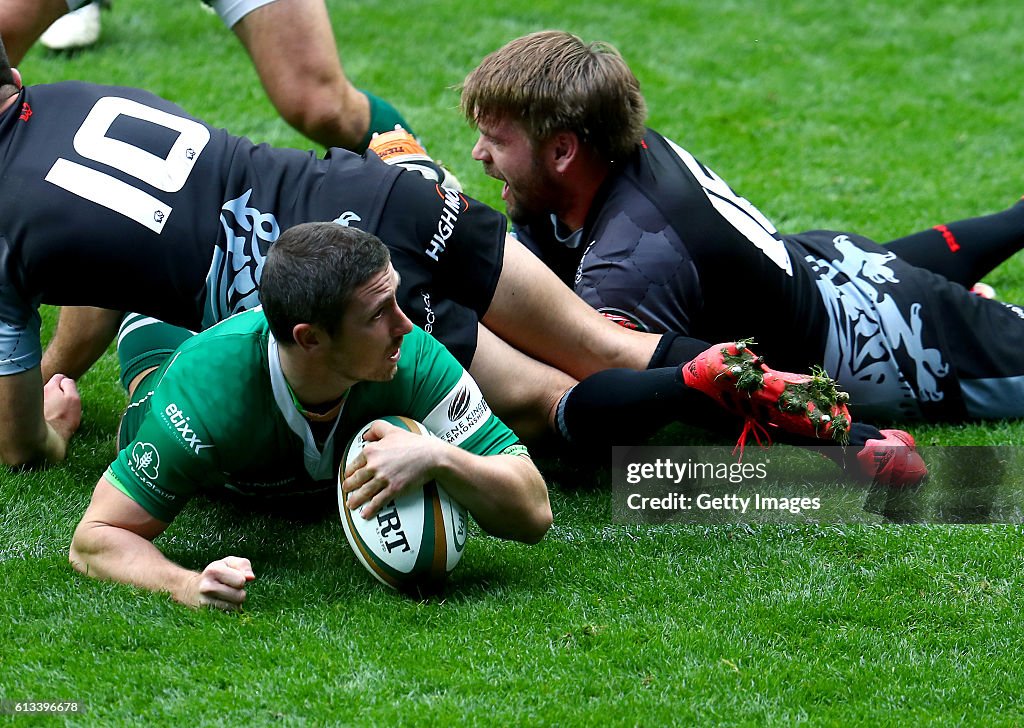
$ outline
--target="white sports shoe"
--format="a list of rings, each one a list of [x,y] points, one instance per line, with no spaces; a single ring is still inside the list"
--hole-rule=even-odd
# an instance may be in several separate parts
[[[40,42],[46,47],[52,50],[70,50],[90,46],[97,42],[101,34],[100,6],[99,2],[93,2],[63,16],[53,23],[39,38]]]

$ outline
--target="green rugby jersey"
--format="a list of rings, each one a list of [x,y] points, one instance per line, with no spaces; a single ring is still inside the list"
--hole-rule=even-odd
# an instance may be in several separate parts
[[[503,453],[519,443],[513,432],[492,413],[474,380],[442,345],[417,327],[404,338],[396,377],[388,382],[360,382],[351,388],[328,439],[318,448],[305,418],[299,412],[281,370],[276,344],[261,309],[238,314],[185,342],[143,385],[152,384],[152,392],[136,405],[147,409],[133,441],[123,448],[104,476],[158,520],[170,522],[194,493],[204,489],[225,487],[247,495],[266,496],[303,493],[335,486],[338,466],[346,441],[369,420],[388,415],[404,415],[420,421],[443,440],[479,455]]]

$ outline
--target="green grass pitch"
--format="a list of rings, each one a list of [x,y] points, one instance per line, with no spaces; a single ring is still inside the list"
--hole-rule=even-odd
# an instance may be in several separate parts
[[[1016,526],[613,526],[607,479],[550,468],[556,525],[536,548],[501,542],[475,531],[445,599],[419,603],[384,591],[349,555],[336,519],[299,523],[209,502],[193,503],[159,541],[170,557],[194,568],[231,553],[251,557],[257,575],[243,614],[188,610],[159,595],[81,578],[67,564],[68,541],[99,475],[114,455],[113,440],[123,399],[110,353],[81,382],[86,417],[66,467],[18,475],[0,472],[0,700],[83,700],[87,714],[67,721],[95,725],[734,725],[1020,725],[1024,720],[1020,658],[1021,529]],[[1001,210],[1024,192],[1021,80],[1024,76],[1024,5],[1006,0],[824,2],[672,1],[565,3],[550,0],[381,2],[327,1],[349,77],[401,107],[433,155],[452,167],[471,195],[500,206],[499,189],[468,156],[476,135],[459,117],[454,87],[483,55],[516,35],[553,26],[615,43],[636,70],[648,99],[651,125],[684,144],[786,231],[823,227],[852,230],[884,241],[941,222]],[[20,67],[29,84],[74,78],[149,88],[209,121],[263,142],[308,148],[309,144],[276,116],[237,40],[196,2],[115,1],[98,47],[67,58],[35,48]],[[911,429],[925,445],[1014,445],[1024,440],[1020,422]],[[1024,300],[1024,271],[1018,256],[987,279],[1005,300]],[[15,725],[49,722],[20,716]]]

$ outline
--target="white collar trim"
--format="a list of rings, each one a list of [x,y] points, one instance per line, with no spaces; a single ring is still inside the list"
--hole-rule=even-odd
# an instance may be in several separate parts
[[[303,458],[307,473],[315,480],[328,480],[334,477],[333,468],[335,435],[345,404],[340,407],[332,428],[324,444],[322,453],[317,447],[308,422],[297,409],[281,367],[279,346],[271,332],[268,343],[268,357],[271,383],[275,401],[288,426],[303,441]]]

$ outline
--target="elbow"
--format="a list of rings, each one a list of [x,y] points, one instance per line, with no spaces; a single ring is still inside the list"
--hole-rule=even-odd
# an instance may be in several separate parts
[[[83,559],[73,540],[68,553],[68,560],[72,567],[77,571],[83,573],[88,573]]]
[[[539,487],[537,487],[537,497],[529,504],[524,507],[520,520],[520,527],[516,539],[524,543],[532,545],[540,542],[553,524],[553,515],[546,487],[542,479],[539,479]]]
[[[506,504],[506,508],[485,522],[476,513],[477,520],[487,533],[498,538],[520,542],[531,546],[540,542],[552,525],[553,519],[551,508],[545,491],[544,496],[535,503]]]
[[[95,550],[89,542],[90,529],[83,521],[77,527],[73,535],[68,554],[69,562],[76,571],[88,575],[90,574],[90,555]]]
[[[521,533],[520,541],[526,544],[531,545],[539,543],[547,533],[553,523],[553,515],[549,504],[545,498],[545,502],[542,508],[536,508],[532,514],[528,517],[528,522]]]
[[[69,562],[74,569],[82,573],[88,573],[85,557],[84,559],[80,542],[79,527],[74,534],[69,548],[68,557]]]
[[[531,462],[531,474],[529,491],[533,494],[525,506],[521,522],[522,527],[518,540],[526,544],[532,545],[540,542],[553,524],[553,516],[547,486],[542,475]]]

